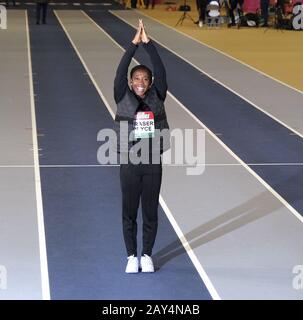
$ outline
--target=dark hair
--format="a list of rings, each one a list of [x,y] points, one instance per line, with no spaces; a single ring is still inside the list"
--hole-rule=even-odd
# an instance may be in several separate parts
[[[152,81],[152,72],[147,66],[143,65],[138,65],[136,66],[131,69],[130,76],[132,79],[134,72],[135,72],[139,70],[143,70],[146,71],[150,80],[151,83]]]

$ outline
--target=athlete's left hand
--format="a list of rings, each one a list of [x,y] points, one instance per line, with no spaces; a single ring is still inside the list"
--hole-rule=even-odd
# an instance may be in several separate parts
[[[150,40],[148,36],[147,37],[147,33],[144,25],[142,19],[140,20],[141,28],[141,39],[143,43],[148,43]]]

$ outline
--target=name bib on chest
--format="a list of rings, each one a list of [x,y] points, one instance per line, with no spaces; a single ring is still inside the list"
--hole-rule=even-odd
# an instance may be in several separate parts
[[[141,138],[150,138],[154,137],[155,128],[154,127],[154,116],[153,112],[149,111],[143,111],[135,114],[135,118],[133,123],[134,131],[134,136],[136,139]]]

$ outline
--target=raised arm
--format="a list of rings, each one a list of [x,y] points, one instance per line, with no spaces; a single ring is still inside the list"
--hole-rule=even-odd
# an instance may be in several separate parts
[[[114,98],[116,103],[118,103],[123,97],[124,96],[128,86],[128,81],[127,77],[128,73],[128,68],[132,58],[137,48],[136,44],[130,43],[129,47],[127,49],[122,57],[116,72],[116,74],[114,82]]]
[[[165,100],[167,91],[167,86],[166,73],[165,68],[156,48],[153,44],[152,42],[147,35],[146,30],[144,27],[143,23],[141,21],[142,25],[142,33],[141,37],[143,44],[144,47],[150,57],[153,66],[154,78],[154,84],[156,88],[157,92],[159,96],[162,100]]]
[[[122,57],[116,72],[116,74],[114,82],[114,98],[116,103],[118,103],[123,97],[124,96],[128,86],[128,78],[127,80],[128,72],[128,68],[133,57],[138,47],[138,45],[141,41],[141,35],[142,29],[140,21],[139,24],[136,34],[134,38],[127,49]]]

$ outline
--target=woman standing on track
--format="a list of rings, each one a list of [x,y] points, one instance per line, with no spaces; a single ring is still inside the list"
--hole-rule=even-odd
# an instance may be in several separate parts
[[[123,233],[128,259],[125,273],[137,273],[141,267],[141,272],[154,272],[154,266],[151,256],[157,231],[158,221],[158,206],[162,175],[161,154],[169,148],[169,138],[168,125],[164,105],[167,90],[166,75],[165,69],[156,49],[152,42],[147,35],[142,21],[140,19],[136,34],[122,58],[118,67],[114,83],[114,96],[117,107],[115,122],[115,127],[118,139],[118,153],[126,155],[127,163],[120,163],[120,179],[122,194],[122,205]],[[139,65],[133,68],[130,73],[130,88],[127,77],[129,65],[140,43],[142,43],[151,60],[154,73],[154,82],[151,69],[144,65]],[[140,262],[137,256],[137,212],[139,207],[140,199],[142,204],[143,226],[143,245]],[[121,121],[127,124],[130,135],[124,145],[119,139],[121,130]],[[142,162],[133,161],[134,156],[139,156]],[[147,142],[147,149],[143,147]],[[138,149],[138,144],[142,147]]]

